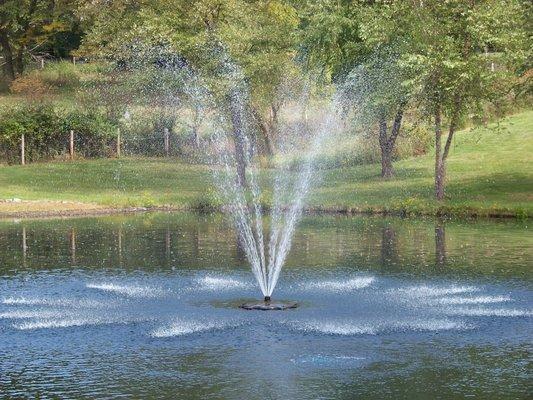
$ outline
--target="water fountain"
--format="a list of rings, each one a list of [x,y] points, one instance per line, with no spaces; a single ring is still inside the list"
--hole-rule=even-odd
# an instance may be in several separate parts
[[[325,118],[312,126],[308,124],[286,124],[276,139],[276,144],[278,160],[273,171],[273,192],[270,233],[267,241],[263,221],[264,209],[261,203],[262,194],[255,136],[256,125],[248,108],[249,94],[245,79],[237,65],[225,58],[222,65],[232,87],[228,98],[230,122],[220,115],[215,136],[214,157],[217,161],[213,169],[214,180],[222,199],[227,214],[233,222],[238,234],[239,243],[243,249],[264,297],[264,301],[241,304],[243,308],[249,310],[283,310],[298,307],[296,302],[273,302],[271,297],[280,275],[281,270],[291,247],[292,238],[297,224],[302,214],[306,198],[313,184],[317,182],[316,158],[325,138],[334,132],[338,126],[338,115],[332,106],[324,112]],[[298,153],[299,159],[294,159]]]
[[[321,118],[316,118],[312,121],[281,123],[275,145],[277,152],[272,169],[261,173],[258,160],[257,141],[257,121],[250,109],[250,96],[245,77],[239,66],[231,60],[221,44],[213,52],[218,77],[224,82],[226,96],[222,100],[216,99],[198,75],[181,66],[179,73],[183,76],[185,70],[184,88],[195,108],[209,117],[208,126],[210,138],[203,146],[212,165],[213,179],[224,210],[236,229],[239,243],[245,254],[264,297],[263,301],[241,304],[242,308],[252,310],[281,310],[298,307],[296,302],[273,302],[271,297],[290,249],[295,228],[302,214],[306,198],[317,179],[316,158],[326,137],[330,137],[340,127],[338,110],[343,108],[335,106],[336,101],[330,101],[327,106],[321,106]],[[269,173],[273,176],[271,212],[270,218],[271,224],[268,238],[263,224],[264,208],[262,201],[264,192],[259,180],[264,181]],[[292,107],[301,107],[302,100],[309,97],[304,88],[301,97],[290,93]]]

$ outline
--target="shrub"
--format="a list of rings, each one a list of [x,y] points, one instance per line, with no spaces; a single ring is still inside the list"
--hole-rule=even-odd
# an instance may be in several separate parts
[[[108,156],[112,150],[111,148],[114,144],[116,136],[116,125],[111,122],[104,114],[93,109],[83,111],[77,110],[72,110],[64,114],[61,119],[63,127],[62,132],[68,132],[73,129],[75,133],[75,143],[76,153],[86,157],[99,157]]]
[[[4,113],[0,121],[0,148],[6,161],[11,162],[18,160],[20,138],[24,133],[26,146],[25,147],[27,160],[34,160],[43,157],[49,157],[57,154],[58,142],[58,134],[61,130],[61,126],[60,122],[56,116],[53,107],[46,105],[27,105],[29,106],[16,107]]]
[[[69,130],[73,129],[76,133],[76,153],[89,157],[106,155],[112,143],[114,128],[104,115],[93,110],[74,110],[67,112],[59,110],[48,104],[25,104],[25,105],[5,109],[0,117],[0,158],[9,163],[19,162],[20,140],[23,133],[25,137],[25,145],[26,159],[31,162],[41,159],[52,158],[67,152],[68,146]]]

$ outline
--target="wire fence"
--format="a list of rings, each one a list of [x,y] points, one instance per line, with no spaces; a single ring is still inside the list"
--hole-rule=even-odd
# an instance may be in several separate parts
[[[197,141],[190,137],[176,134],[167,129],[161,132],[152,132],[142,135],[135,134],[131,135],[117,129],[114,137],[103,138],[80,134],[73,129],[61,136],[52,143],[45,144],[47,148],[43,149],[41,144],[36,144],[31,137],[22,133],[16,145],[0,143],[0,163],[25,165],[32,162],[47,160],[70,160],[88,158],[98,158],[133,157],[171,157],[194,158],[196,162],[208,161],[201,150]]]

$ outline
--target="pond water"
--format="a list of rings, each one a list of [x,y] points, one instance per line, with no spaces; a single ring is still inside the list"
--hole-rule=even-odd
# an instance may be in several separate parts
[[[246,311],[236,307],[243,302],[262,297],[236,241],[236,234],[221,216],[155,213],[131,216],[25,221],[0,221],[0,398],[139,398],[244,399],[462,398],[471,396],[484,399],[527,398],[531,393],[531,354],[533,347],[533,238],[526,222],[502,221],[444,221],[374,217],[306,216],[300,225],[273,299],[299,301],[300,308],[284,311]]]

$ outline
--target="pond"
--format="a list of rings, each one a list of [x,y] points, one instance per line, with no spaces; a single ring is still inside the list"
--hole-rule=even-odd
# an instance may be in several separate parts
[[[0,396],[19,398],[138,398],[243,399],[462,398],[470,396],[488,399],[525,398],[531,394],[530,368],[533,327],[533,239],[526,221],[448,221],[354,216],[305,216],[295,235],[293,247],[272,298],[299,301],[298,309],[282,311],[245,311],[236,306],[262,297],[231,228],[220,215],[206,216],[192,214],[154,213],[132,216],[0,222]]]

